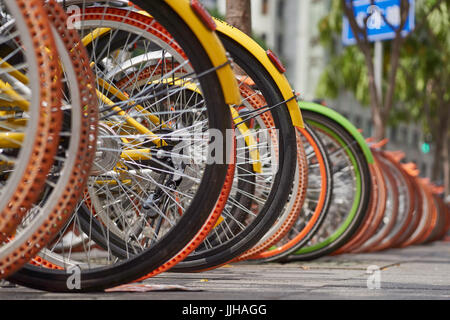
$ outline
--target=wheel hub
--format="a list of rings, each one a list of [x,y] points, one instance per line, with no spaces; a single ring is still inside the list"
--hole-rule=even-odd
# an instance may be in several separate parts
[[[104,124],[100,123],[98,126],[98,135],[96,156],[91,171],[91,175],[99,175],[107,172],[113,170],[119,161],[121,156],[120,139],[115,132],[115,131],[108,126]]]

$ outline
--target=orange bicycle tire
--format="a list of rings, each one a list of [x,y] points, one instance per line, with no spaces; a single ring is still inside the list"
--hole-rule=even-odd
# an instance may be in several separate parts
[[[388,191],[392,193],[391,196],[392,202],[388,213],[388,209],[387,204],[388,198],[386,199],[385,208],[383,215],[383,221],[385,218],[389,219],[385,227],[378,231],[369,238],[361,247],[354,251],[354,253],[375,251],[376,248],[386,236],[386,235],[390,233],[396,222],[398,211],[398,190],[393,176],[389,169],[385,165],[379,158],[378,151],[372,150],[374,157],[377,161],[385,177],[386,185]],[[386,216],[389,212],[391,214]]]
[[[55,235],[71,216],[84,190],[95,155],[96,139],[98,115],[98,109],[97,98],[93,90],[95,88],[93,75],[89,65],[89,60],[84,48],[80,46],[81,42],[76,31],[66,28],[67,17],[63,9],[53,0],[49,0],[45,7],[46,13],[52,26],[60,35],[72,64],[74,70],[73,74],[76,78],[77,88],[81,104],[79,114],[80,127],[77,132],[78,136],[74,140],[77,146],[74,150],[73,161],[65,171],[67,183],[56,190],[59,194],[59,198],[54,200],[48,209],[48,214],[42,222],[31,229],[29,234],[25,235],[21,241],[11,248],[9,253],[0,260],[0,265],[5,267],[4,276],[8,276],[32,259]],[[16,237],[11,241],[16,241]]]
[[[399,163],[399,157],[395,153],[382,151],[377,154],[383,162],[385,160],[386,169],[390,171],[397,183],[402,183],[404,190],[405,205],[408,205],[407,209],[403,208],[405,217],[406,218],[401,221],[396,220],[396,223],[389,233],[377,244],[373,247],[369,251],[381,251],[393,247],[394,245],[403,234],[412,220],[412,216],[415,208],[409,202],[410,199],[414,199],[414,191],[410,183],[408,183],[409,176],[404,172]],[[400,205],[398,208],[398,218],[400,218],[401,210]],[[399,184],[397,184],[397,189],[400,197],[400,192],[402,192],[399,188]]]
[[[411,185],[414,192],[413,204],[412,204],[414,208],[412,220],[406,229],[393,246],[396,247],[403,247],[410,237],[414,234],[417,229],[424,214],[424,207],[423,209],[425,199],[417,179],[418,172],[415,168],[415,166],[410,167],[407,165],[402,164],[401,169],[405,172],[408,177],[408,183]]]
[[[18,22],[19,31],[17,37],[18,42],[24,37],[22,44],[28,53],[36,73],[29,76],[35,80],[30,82],[33,94],[39,97],[30,105],[32,121],[37,127],[27,134],[23,143],[29,147],[23,159],[21,152],[20,168],[14,167],[13,178],[18,182],[11,186],[2,195],[2,206],[0,210],[0,242],[4,242],[8,237],[12,236],[26,213],[31,209],[46,181],[46,177],[51,168],[58,147],[59,133],[62,125],[61,96],[61,83],[60,79],[61,71],[56,58],[57,54],[55,42],[51,34],[51,28],[43,7],[44,0],[17,0],[8,4],[10,10],[14,10],[13,16]],[[0,260],[0,274],[9,273],[10,264]]]

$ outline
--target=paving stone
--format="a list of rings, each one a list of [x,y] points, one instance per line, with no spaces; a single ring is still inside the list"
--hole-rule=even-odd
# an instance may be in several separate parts
[[[283,264],[272,263],[260,265],[244,262],[201,273],[165,273],[144,281],[148,284],[171,285],[179,285],[196,291],[130,293],[126,292],[85,294],[60,294],[43,292],[18,286],[16,287],[6,284],[0,288],[0,300],[39,299],[78,299],[95,300],[99,299],[110,300],[116,299],[151,300],[245,300],[249,299],[262,300],[339,299],[450,299],[450,242],[438,242],[429,245],[389,250],[383,252],[366,254],[350,254],[326,257],[314,261]],[[371,275],[366,272],[369,266],[379,266],[379,289],[368,289],[368,280]]]

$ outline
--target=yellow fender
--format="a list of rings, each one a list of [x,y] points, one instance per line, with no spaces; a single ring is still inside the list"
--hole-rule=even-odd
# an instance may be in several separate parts
[[[273,80],[277,85],[284,99],[289,101],[286,103],[294,126],[302,128],[304,127],[303,119],[296,99],[291,99],[295,94],[284,74],[279,71],[268,57],[266,51],[251,38],[240,30],[219,19],[214,19],[217,26],[217,32],[226,36],[238,43],[257,59],[271,75]]]
[[[228,60],[225,50],[216,33],[207,28],[193,10],[190,5],[190,1],[186,0],[164,0],[184,21],[190,28],[197,37],[207,53],[214,67],[218,67],[224,65]],[[217,69],[217,74],[223,90],[226,103],[239,105],[241,102],[241,98],[236,80],[231,66],[229,64]]]

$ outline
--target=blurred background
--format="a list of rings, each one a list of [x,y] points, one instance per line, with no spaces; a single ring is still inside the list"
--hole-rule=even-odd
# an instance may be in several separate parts
[[[335,109],[346,117],[356,126],[361,129],[365,137],[374,137],[378,140],[389,138],[388,150],[403,150],[406,156],[403,162],[415,162],[423,177],[428,177],[435,183],[444,187],[446,196],[450,196],[450,82],[450,0],[356,0],[201,0],[212,14],[245,31],[264,47],[272,49],[281,58],[287,69],[286,76],[304,100],[314,100]],[[387,26],[398,32],[372,39],[370,34],[361,34],[358,41],[352,34],[356,29],[352,22],[361,27],[372,23]],[[379,9],[381,19],[375,20],[377,11],[367,8],[372,6]],[[358,5],[369,14],[358,13]]]

